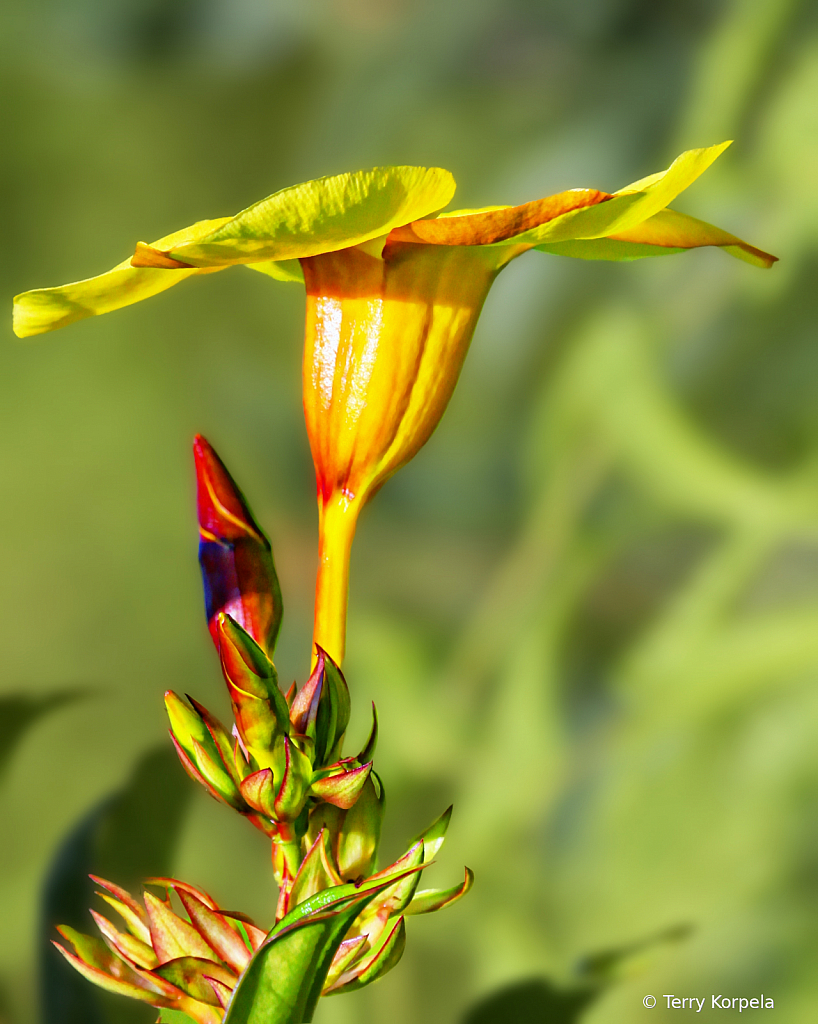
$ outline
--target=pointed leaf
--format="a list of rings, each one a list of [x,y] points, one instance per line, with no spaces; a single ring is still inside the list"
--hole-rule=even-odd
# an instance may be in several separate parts
[[[194,739],[192,745],[191,758],[208,788],[216,792],[222,801],[237,810],[244,811],[246,807],[232,773],[226,767],[218,755],[214,756],[211,751]]]
[[[169,905],[158,899],[152,893],[145,891],[144,900],[150,924],[152,945],[158,957],[160,964],[181,957],[192,956],[208,959],[211,954],[210,948],[193,926],[176,915]]]
[[[160,886],[166,889],[172,889],[189,893],[212,910],[221,910],[211,896],[204,891],[191,884],[174,878],[153,876],[146,879],[144,884]]]
[[[232,997],[233,990],[233,986],[226,985],[214,978],[206,976],[212,988],[220,1006],[223,1010],[227,1008]]]
[[[327,913],[362,895],[379,892],[391,885],[417,873],[421,868],[414,868],[397,874],[375,879],[368,879],[360,883],[348,883],[325,890],[306,900],[288,912],[286,916],[274,926],[267,937],[272,937],[307,917]]]
[[[101,933],[109,946],[114,952],[127,961],[133,962],[137,967],[150,970],[158,964],[158,960],[151,946],[129,934],[121,932],[106,918],[92,909],[91,914]]]
[[[363,917],[368,919],[378,914],[385,920],[402,911],[410,902],[417,888],[420,878],[420,871],[427,862],[424,853],[424,842],[418,842],[400,858],[387,868],[371,877],[370,881],[374,881],[408,871],[412,872],[381,892],[378,898],[370,904]],[[362,920],[361,925],[362,930],[367,927],[367,922]]]
[[[235,768],[234,749],[232,739],[221,722],[217,719],[201,704],[192,697],[186,693],[186,698],[205,726],[215,746],[221,760],[229,774],[237,780],[235,774]]]
[[[120,898],[115,898],[104,893],[98,893],[108,904],[120,914],[132,935],[145,944],[150,945],[150,934],[147,916],[144,910],[132,896],[123,889],[96,876],[90,875],[91,879]]]
[[[442,890],[424,890],[416,892],[413,898],[404,911],[405,915],[431,913],[450,905],[455,902],[467,893],[473,885],[474,875],[470,868],[465,868],[465,877],[464,882],[457,886]]]
[[[267,816],[271,818],[275,818],[275,800],[274,777],[271,769],[264,768],[248,776],[241,784],[241,793],[248,804]]]
[[[327,849],[329,838],[327,829],[322,829],[302,862],[291,889],[288,900],[288,907],[293,908],[316,893],[343,883],[338,875],[330,861]]]
[[[147,935],[148,921],[147,915],[144,908],[140,905],[137,899],[125,889],[99,876],[89,874],[90,879],[104,888],[120,902],[128,908],[138,921],[142,922],[144,929],[144,934]],[[106,899],[105,894],[98,894]]]
[[[224,1024],[303,1024],[312,1020],[312,1016],[334,956],[353,920],[368,902],[377,895],[380,887],[348,891],[350,887],[342,886],[327,891],[302,904],[299,909],[287,915],[273,930],[240,979],[225,1017]],[[304,911],[311,902],[320,906],[323,897],[323,908],[311,914]]]
[[[283,777],[274,804],[275,816],[278,821],[294,821],[302,811],[312,771],[312,766],[309,760],[286,735],[284,741],[285,760]]]
[[[131,967],[109,950],[103,941],[83,934],[67,926],[59,926],[57,930],[75,948],[75,954],[70,953],[57,943],[53,943],[75,968],[96,984],[106,988],[152,1002],[159,998],[160,1002],[166,1002],[163,990],[158,984],[153,982],[144,974]]]
[[[213,960],[193,957],[181,957],[165,963],[155,969],[153,973],[165,979],[186,994],[196,1000],[214,1006],[221,1006],[220,1001],[208,979],[211,978],[230,988],[234,987],[238,976]]]
[[[330,656],[325,651],[325,672],[326,680],[322,701],[328,705],[326,711],[326,734],[322,733],[320,711],[318,725],[317,756],[319,764],[340,758],[343,739],[350,720],[351,704],[348,686],[342,672]]]
[[[327,995],[357,990],[373,982],[386,974],[400,961],[406,946],[406,934],[404,917],[400,917],[392,929],[384,934],[371,953],[338,978],[334,985],[325,989],[323,994]]]
[[[355,804],[364,785],[368,778],[372,768],[372,761],[361,767],[314,781],[310,787],[310,794],[326,802],[344,809],[349,809]]]
[[[143,988],[129,981],[125,981],[112,976],[101,969],[90,965],[80,958],[67,950],[57,942],[52,943],[65,959],[81,974],[89,981],[101,988],[111,992],[144,1001],[156,1006],[164,1005],[168,1000],[165,996],[155,990]]]
[[[432,860],[443,844],[454,806],[450,805],[427,829],[412,841],[412,845],[420,841],[424,842],[424,862],[427,863]]]
[[[359,958],[367,946],[368,937],[365,933],[343,940],[337,951],[330,967],[322,994],[327,995],[338,978],[348,970]]]
[[[376,708],[373,701],[372,708],[373,724],[367,741],[363,749],[356,759],[361,764],[372,761],[377,744],[378,734],[378,720]]]
[[[212,949],[229,967],[239,974],[247,965],[251,957],[251,953],[241,936],[227,922],[224,916],[211,909],[192,894],[183,890],[176,891],[190,918],[191,922]]]
[[[216,798],[241,811],[246,809],[239,793],[232,756],[225,760],[220,749],[220,742],[227,739],[223,727],[204,708],[190,707],[173,691],[165,691],[165,704],[171,726],[171,734],[179,757],[188,774],[207,788]],[[219,743],[214,737],[219,736]]]

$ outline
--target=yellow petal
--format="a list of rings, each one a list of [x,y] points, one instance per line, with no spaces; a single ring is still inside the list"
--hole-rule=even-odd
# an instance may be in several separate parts
[[[585,208],[572,210],[529,230],[494,244],[516,244],[525,243],[535,245],[579,239],[590,239],[617,236],[636,227],[663,209],[696,180],[731,143],[725,142],[715,146],[687,151],[679,156],[667,170],[640,180],[615,193],[610,199]]]
[[[176,260],[199,267],[212,267],[243,263],[301,258],[354,246],[388,232],[395,227],[429,215],[447,205],[456,190],[452,174],[443,169],[398,166],[380,168],[328,177],[289,187],[253,205],[210,234],[185,244],[165,246],[165,254]]]
[[[629,260],[682,252],[687,249],[704,246],[717,246],[734,256],[754,265],[765,268],[771,267],[777,258],[712,225],[675,211],[664,209],[636,227],[607,238],[574,240],[536,246],[542,251],[588,259]]]
[[[59,328],[84,318],[118,309],[159,293],[202,271],[198,269],[148,269],[131,267],[130,257],[106,273],[84,280],[57,287],[27,291],[14,298],[13,327],[15,334],[21,338],[35,335]],[[209,234],[231,218],[219,218],[200,222],[164,237],[153,243],[153,247],[159,250]]]
[[[244,265],[249,269],[256,271],[279,281],[285,282],[304,283],[303,273],[298,260],[293,260],[269,261]]]

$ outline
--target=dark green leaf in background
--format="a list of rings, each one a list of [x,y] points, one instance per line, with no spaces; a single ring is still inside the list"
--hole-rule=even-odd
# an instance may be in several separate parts
[[[58,709],[90,695],[90,691],[80,688],[72,688],[40,696],[31,696],[24,694],[10,694],[0,698],[0,779],[1,779],[18,745],[31,727],[46,715]]]
[[[593,988],[562,989],[546,979],[542,978],[523,981],[507,986],[483,999],[470,1009],[462,1019],[462,1024],[578,1024],[584,1010],[593,1003],[599,993]]]
[[[42,1024],[133,1024],[154,1020],[157,1010],[99,991],[73,970],[52,946],[56,924],[67,924],[87,934],[95,930],[87,908],[98,902],[94,895],[96,887],[87,876],[92,873],[138,891],[143,879],[154,875],[172,875],[174,852],[194,788],[179,766],[175,752],[170,745],[148,752],[139,761],[128,784],[89,812],[65,839],[52,862],[43,889],[39,955]]]

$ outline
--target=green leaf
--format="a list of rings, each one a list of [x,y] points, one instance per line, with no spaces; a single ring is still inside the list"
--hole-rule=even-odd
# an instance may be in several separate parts
[[[357,768],[327,777],[315,779],[310,786],[310,794],[324,801],[344,809],[349,809],[355,804],[363,787],[367,780],[372,768],[372,761]]]
[[[484,997],[466,1013],[460,1024],[540,1024],[544,1021],[554,1024],[579,1024],[588,1006],[598,998],[601,990],[591,987],[560,988],[548,979],[543,978],[516,982]]]
[[[401,916],[390,930],[385,929],[372,952],[349,972],[349,980],[345,981],[343,973],[336,986],[324,993],[328,995],[353,991],[366,986],[377,980],[395,967],[402,957],[406,943],[405,919]]]
[[[333,958],[346,933],[361,910],[383,889],[395,881],[394,877],[378,885],[357,888],[353,885],[338,886],[307,900],[283,919],[255,955],[236,987],[223,1024],[303,1024],[311,1020]]]
[[[194,999],[215,1006],[221,1005],[213,987],[207,979],[212,978],[230,988],[236,983],[236,975],[212,959],[188,956],[184,956],[166,962],[154,969],[153,973],[163,978]]]
[[[400,870],[385,876],[367,880],[359,885],[348,883],[327,889],[304,901],[286,915],[270,932],[268,938],[275,936],[302,920],[316,914],[329,912],[350,899],[379,892],[391,885],[419,871],[419,866],[404,870]]]
[[[429,863],[434,857],[443,844],[450,821],[453,809],[451,804],[425,831],[414,838],[409,846],[413,846],[422,840],[424,844],[424,863]]]
[[[196,1022],[188,1015],[182,1011],[168,1008],[162,1008],[156,1024],[196,1024]]]
[[[424,890],[416,893],[404,911],[405,915],[431,913],[450,905],[455,902],[467,893],[473,885],[474,877],[473,872],[466,867],[464,883],[444,890]]]
[[[52,711],[89,695],[88,690],[72,689],[38,697],[33,697],[26,694],[8,695],[0,699],[0,777],[4,771],[19,743],[28,729],[34,725],[39,719]]]

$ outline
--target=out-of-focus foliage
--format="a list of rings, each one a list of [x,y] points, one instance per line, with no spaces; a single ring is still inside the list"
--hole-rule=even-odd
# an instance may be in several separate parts
[[[402,966],[369,990],[318,1007],[319,1024],[488,1021],[503,993],[537,1021],[537,1002],[585,990],[579,963],[605,950],[633,949],[578,1018],[589,1024],[669,1019],[661,994],[772,994],[779,1024],[813,1019],[818,949],[818,364],[814,325],[818,304],[818,27],[813,6],[796,0],[471,0],[174,0],[62,0],[46,5],[10,0],[0,9],[0,73],[8,120],[0,169],[5,295],[102,271],[138,240],[242,205],[291,182],[380,163],[438,164],[455,172],[460,206],[523,201],[581,183],[611,188],[660,166],[682,149],[734,137],[738,142],[687,196],[685,209],[777,253],[782,262],[766,275],[711,251],[634,265],[597,265],[533,254],[503,273],[491,293],[453,404],[426,450],[382,491],[362,520],[353,566],[347,673],[354,694],[350,746],[367,731],[368,698],[376,699],[382,726],[378,760],[389,798],[386,858],[453,797],[450,862],[468,862],[478,879],[469,899],[440,919],[418,922]],[[164,738],[162,691],[192,689],[213,710],[226,706],[199,595],[190,437],[203,430],[233,467],[274,545],[286,609],[277,663],[282,681],[306,678],[315,559],[314,489],[300,406],[301,293],[232,270],[138,307],[23,344],[6,327],[2,381],[3,690],[32,700],[80,686],[87,695],[31,722],[10,753],[0,785],[2,831],[0,1016],[17,1024],[36,1020],[41,905],[69,837]],[[273,915],[267,843],[206,798],[192,793],[170,868],[260,920]],[[105,998],[94,1004],[102,1024],[151,1019],[152,1011]],[[122,862],[135,872],[137,858],[118,818]],[[148,771],[139,799],[161,796],[164,788]]]

